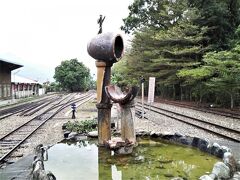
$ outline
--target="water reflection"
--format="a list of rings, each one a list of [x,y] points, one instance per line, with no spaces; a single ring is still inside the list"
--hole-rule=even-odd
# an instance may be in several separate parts
[[[107,176],[108,177],[112,177],[111,163],[108,162],[108,159],[111,155],[111,151],[107,150],[103,147],[99,147],[98,150],[98,168],[99,172],[98,175],[99,173],[98,179],[101,180],[105,180]]]
[[[56,145],[49,149],[49,159],[45,164],[46,169],[52,171],[58,180],[75,180],[79,179],[84,180],[94,179],[105,180],[111,179],[115,180],[136,179],[168,179],[172,177],[180,177],[188,179],[198,179],[198,177],[206,172],[211,170],[212,166],[217,160],[216,158],[207,155],[193,149],[183,147],[165,143],[146,140],[144,141],[140,141],[139,145],[131,155],[119,156],[114,155],[111,151],[107,150],[103,147],[97,147],[96,141],[84,141],[72,142],[67,141]]]

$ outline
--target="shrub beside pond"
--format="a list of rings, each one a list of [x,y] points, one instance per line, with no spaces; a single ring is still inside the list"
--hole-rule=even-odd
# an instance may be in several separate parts
[[[76,121],[72,122],[68,121],[66,124],[66,130],[70,131],[71,132],[76,132],[80,134],[82,133],[86,133],[91,131],[96,130],[97,126],[96,120],[93,119],[93,120]]]

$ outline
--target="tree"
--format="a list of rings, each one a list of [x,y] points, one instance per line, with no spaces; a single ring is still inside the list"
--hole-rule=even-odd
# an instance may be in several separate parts
[[[135,74],[136,71],[135,71],[130,68],[132,67],[128,65],[129,61],[128,53],[126,53],[126,54],[119,62],[114,64],[112,72],[111,83],[114,84],[115,84],[121,87],[129,86],[133,85],[137,85],[138,81],[138,75]]]
[[[186,3],[186,0],[135,0],[128,8],[130,12],[128,16],[128,17],[123,19],[125,25],[120,28],[126,32],[126,33],[130,33],[132,31],[141,29],[143,27],[150,27],[156,29],[168,29],[168,27],[172,26],[180,19],[181,19],[183,14],[182,11],[183,8]]]
[[[205,33],[204,35],[210,39],[204,43],[206,44],[212,44],[214,50],[224,50],[229,49],[231,48],[229,42],[229,40],[233,39],[234,33],[236,29],[240,23],[240,1],[238,0],[188,0],[188,6],[192,8],[195,8],[198,15],[193,19],[193,23],[201,27],[208,27],[208,29]]]
[[[121,27],[126,33],[133,32],[134,36],[131,49],[127,53],[122,64],[127,67],[117,66],[114,67],[114,80],[121,85],[125,85],[129,83],[136,83],[142,74],[147,80],[149,76],[156,76],[156,94],[177,99],[193,99],[202,101],[203,97],[208,98],[211,102],[219,100],[223,101],[226,99],[219,93],[226,92],[232,97],[231,106],[233,106],[239,93],[238,73],[236,72],[237,76],[231,73],[235,70],[229,67],[235,67],[238,63],[234,58],[237,45],[240,41],[240,28],[235,31],[240,22],[240,1],[238,0],[142,0],[135,0],[129,7],[130,12],[127,18],[123,19],[125,25]],[[219,59],[221,55],[224,59]],[[235,46],[235,50],[231,49]],[[214,97],[210,96],[214,93]]]
[[[87,89],[89,87],[87,86],[90,79],[90,71],[84,64],[80,62],[76,59],[72,59],[70,60],[66,60],[61,62],[61,65],[57,66],[55,69],[55,73],[54,77],[56,80],[62,87],[64,89],[72,92],[77,91],[82,91]]]
[[[208,89],[217,94],[224,92],[229,95],[230,103],[230,107],[233,108],[234,106],[234,101],[240,89],[240,45],[235,45],[237,46],[228,51],[212,52],[207,53],[204,57],[204,65],[195,69],[186,69],[179,71],[178,76],[183,77],[186,81],[194,83],[199,82],[205,85]]]
[[[49,92],[57,92],[61,91],[61,89],[60,84],[55,82],[51,82],[49,85],[49,86],[46,87],[46,91]]]
[[[91,90],[96,89],[96,80],[94,80],[92,76],[88,79],[90,80],[87,82],[87,86],[88,90]]]
[[[214,88],[216,92],[221,92],[223,91],[229,95],[230,99],[230,107],[233,108],[234,106],[234,100],[240,88],[240,45],[237,46],[229,51],[214,52],[206,54],[205,58],[204,59],[206,63],[205,67],[206,66],[210,66],[212,71],[214,75],[207,83],[208,86]]]
[[[143,27],[134,33],[134,38],[132,42],[132,47],[127,57],[127,72],[124,73],[132,76],[126,79],[129,83],[131,78],[136,79],[143,75],[148,79],[149,76],[155,76],[157,79],[157,92],[176,98],[183,98],[182,93],[183,89],[181,79],[178,78],[176,74],[180,69],[188,67],[195,67],[201,64],[201,58],[205,52],[209,51],[208,47],[203,47],[203,43],[207,39],[202,35],[206,30],[205,26],[201,28],[191,22],[191,19],[194,15],[194,11],[190,10],[186,11],[187,5],[185,1],[175,1],[173,2],[167,1],[169,6],[157,7],[158,11],[164,12],[168,9],[172,9],[171,13],[167,13],[165,17],[169,16],[169,19],[176,19],[173,21],[162,21],[166,23],[166,28],[161,27],[157,28],[158,25],[154,26],[152,22],[148,27]],[[162,16],[162,14],[154,14],[154,16]],[[147,9],[148,16],[152,15]],[[126,24],[126,28],[130,28],[128,24]],[[176,6],[181,3],[181,6]],[[175,18],[172,17],[174,13]]]

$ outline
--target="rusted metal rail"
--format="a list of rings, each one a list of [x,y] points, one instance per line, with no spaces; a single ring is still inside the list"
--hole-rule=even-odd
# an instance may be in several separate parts
[[[207,131],[213,134],[215,134],[224,138],[229,139],[235,142],[240,142],[240,131],[235,129],[234,129],[224,126],[214,123],[206,121],[193,117],[189,116],[179,113],[169,110],[161,108],[154,106],[150,106],[153,108],[150,108],[151,111],[156,113],[184,123],[191,125],[196,127]],[[194,123],[195,122],[199,122],[203,124],[202,125]],[[148,109],[149,109],[146,104],[145,103],[145,107]],[[194,122],[191,122],[188,120],[186,119],[189,119],[193,121]],[[217,128],[219,130],[223,132],[216,131]],[[138,101],[138,105],[140,108],[140,104]],[[157,120],[155,120],[154,123],[157,123]],[[209,128],[210,125],[213,128]],[[214,129],[215,127],[215,130],[212,130]],[[166,113],[171,113],[169,114]],[[161,125],[160,123],[159,125]],[[232,135],[229,135],[230,134]]]
[[[221,111],[220,110],[207,108],[194,106],[192,105],[188,105],[184,103],[177,102],[165,101],[161,101],[161,103],[177,106],[185,108],[192,109],[198,111],[204,112],[206,113],[210,113],[218,115],[227,117],[231,118],[238,119],[240,120],[240,113],[235,112],[231,112]]]

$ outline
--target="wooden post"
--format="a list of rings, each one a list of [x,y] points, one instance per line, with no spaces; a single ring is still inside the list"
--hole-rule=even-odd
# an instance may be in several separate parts
[[[142,82],[142,119],[144,119],[144,82]]]
[[[108,63],[101,61],[96,61],[97,73],[97,105],[96,105],[98,109],[98,139],[99,145],[104,145],[104,142],[110,140],[111,138],[111,109],[112,105],[110,101],[110,100],[106,94],[105,90],[105,86],[107,86],[110,84],[110,80],[111,70],[112,63]]]
[[[121,109],[121,139],[125,141],[127,139],[133,143],[134,145],[136,141],[135,129],[134,126],[135,110],[134,101],[133,101],[129,103],[124,105],[120,105]]]

